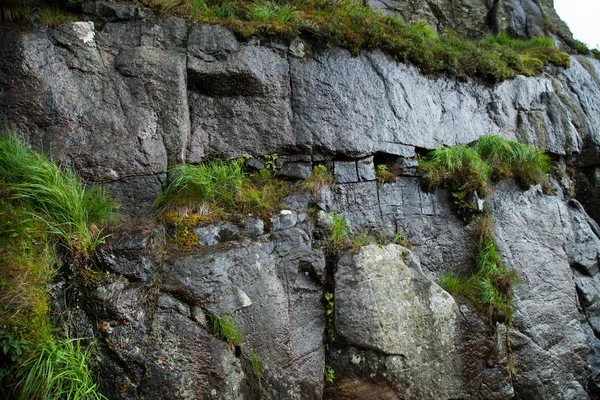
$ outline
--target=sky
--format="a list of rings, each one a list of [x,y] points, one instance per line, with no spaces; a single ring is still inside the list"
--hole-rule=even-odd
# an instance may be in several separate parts
[[[571,30],[575,39],[579,40],[587,44],[589,48],[600,48],[600,0],[554,0],[554,5],[559,15],[567,24]]]

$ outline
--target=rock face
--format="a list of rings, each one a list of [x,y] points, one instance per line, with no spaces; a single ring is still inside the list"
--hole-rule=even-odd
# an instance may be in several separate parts
[[[191,24],[175,18],[151,19],[130,6],[87,2],[88,12],[104,14],[105,23],[78,22],[47,29],[20,31],[0,27],[0,120],[16,125],[33,146],[74,167],[86,179],[104,184],[134,218],[134,228],[117,233],[96,255],[94,266],[101,271],[84,294],[78,330],[100,341],[100,388],[112,399],[233,399],[266,398],[304,399],[597,398],[600,394],[600,229],[597,224],[600,186],[600,61],[573,56],[570,70],[553,70],[537,78],[518,77],[493,87],[471,81],[459,82],[443,77],[427,77],[375,50],[354,57],[338,47],[315,54],[300,40],[239,41],[224,27]],[[514,320],[510,328],[481,318],[470,304],[457,303],[435,283],[443,272],[469,273],[472,267],[473,227],[456,216],[451,195],[442,189],[432,193],[422,190],[416,168],[423,149],[469,143],[490,132],[531,144],[553,154],[561,173],[553,195],[545,195],[538,186],[522,192],[512,183],[493,186],[484,206],[495,218],[495,231],[503,262],[522,277],[513,294]],[[248,166],[257,169],[272,167],[289,181],[307,178],[316,164],[329,165],[337,183],[310,195],[298,189],[282,202],[287,209],[265,220],[252,215],[193,228],[199,243],[191,249],[176,248],[164,228],[137,218],[152,211],[151,204],[163,187],[169,166],[216,156],[229,158],[254,155]],[[377,3],[407,19],[426,18],[442,30],[462,26],[469,35],[508,30],[523,36],[538,35],[554,17],[550,1],[460,1]],[[374,234],[380,242],[403,241],[412,248],[370,245],[344,254],[320,250],[333,214],[344,217],[352,234]],[[217,317],[230,318],[245,337],[233,342],[214,330]],[[376,172],[383,163],[399,176],[390,183],[379,183]],[[323,296],[330,291],[334,299],[334,320],[325,318],[329,306]],[[337,339],[325,345],[330,327]]]
[[[106,184],[134,212],[146,209],[160,191],[167,168],[181,162],[196,162],[207,156],[237,157],[242,155],[293,154],[315,159],[325,156],[364,157],[378,153],[414,157],[415,149],[467,143],[488,132],[535,145],[557,155],[583,154],[578,160],[580,168],[597,165],[600,143],[600,90],[597,84],[600,68],[598,60],[573,57],[571,69],[536,78],[519,77],[491,88],[471,81],[462,83],[447,79],[421,76],[416,68],[398,63],[377,50],[352,57],[346,50],[332,49],[322,54],[297,54],[297,42],[241,43],[223,27],[191,25],[174,18],[105,23],[100,29],[90,22],[76,22],[45,31],[14,31],[4,28],[0,40],[3,63],[0,67],[0,119],[19,126],[34,146],[75,167],[85,178]],[[305,169],[295,173],[305,176]]]
[[[400,1],[394,0],[369,0],[371,7],[380,9],[386,13],[395,15],[407,22],[425,21],[438,31],[455,31],[464,36],[478,39],[489,33],[506,33],[523,38],[530,38],[555,33],[561,38],[572,39],[571,31],[557,15],[551,0],[502,0],[498,1],[480,0],[460,0],[456,1],[444,0],[425,1],[421,0]]]

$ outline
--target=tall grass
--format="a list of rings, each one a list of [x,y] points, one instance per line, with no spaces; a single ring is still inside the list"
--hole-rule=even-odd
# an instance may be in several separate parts
[[[207,203],[216,203],[221,205],[230,206],[234,204],[234,200],[241,192],[244,179],[244,173],[240,163],[214,160],[197,165],[183,164],[174,167],[170,172],[169,184],[166,189],[156,200],[155,207],[167,207],[188,206],[192,204]]]
[[[84,350],[79,340],[64,339],[39,345],[31,355],[23,361],[19,368],[17,375],[20,392],[20,399],[49,399],[98,400],[107,398],[99,393],[97,385],[92,380],[88,364],[93,347],[91,346]]]
[[[476,192],[481,196],[486,196],[487,181],[490,177],[496,181],[510,177],[516,177],[523,186],[527,187],[532,184],[545,183],[546,175],[550,170],[550,158],[540,150],[532,146],[523,144],[494,135],[483,135],[470,147],[463,145],[433,150],[419,161],[419,168],[425,185],[431,189],[441,186],[449,188],[454,191],[463,191],[469,193]]]
[[[72,250],[82,254],[87,254],[103,241],[101,234],[103,224],[115,218],[114,208],[116,202],[102,189],[93,185],[86,187],[70,168],[62,168],[53,162],[23,145],[14,133],[0,137],[0,181],[11,198],[18,199],[27,204],[35,211],[31,216],[44,222],[48,227],[50,233],[55,236]]]

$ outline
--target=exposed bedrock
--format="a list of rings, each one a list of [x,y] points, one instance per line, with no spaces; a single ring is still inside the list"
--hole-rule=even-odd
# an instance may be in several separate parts
[[[0,118],[18,126],[36,147],[76,167],[85,178],[108,184],[131,210],[146,207],[159,191],[167,168],[183,161],[195,162],[206,156],[236,157],[241,155],[300,154],[317,159],[322,156],[360,157],[379,152],[407,157],[415,156],[415,149],[472,142],[483,134],[498,134],[537,146],[556,155],[577,155],[575,163],[581,167],[595,167],[599,162],[600,132],[600,62],[593,59],[572,57],[572,67],[534,78],[518,77],[493,87],[471,81],[462,82],[442,77],[424,77],[414,67],[397,63],[379,51],[366,52],[356,57],[337,47],[318,54],[309,53],[307,43],[274,41],[241,43],[223,26],[191,25],[175,18],[107,23],[99,29],[90,22],[78,22],[43,31],[12,31],[5,27],[0,38],[3,63],[0,69]]]
[[[600,394],[600,229],[597,224],[600,184],[600,61],[574,56],[568,71],[550,68],[539,78],[518,77],[495,86],[443,77],[428,77],[376,50],[354,56],[336,47],[317,53],[301,40],[238,41],[225,27],[192,24],[173,18],[104,23],[76,22],[50,29],[17,31],[2,27],[0,39],[0,120],[14,124],[33,146],[74,167],[85,179],[105,184],[131,215],[150,214],[152,202],[163,189],[168,168],[183,162],[195,163],[209,157],[263,156],[278,153],[270,160],[287,180],[306,178],[317,162],[331,166],[337,182],[313,195],[298,190],[283,202],[288,211],[264,221],[255,216],[195,228],[199,245],[184,251],[166,239],[164,228],[136,220],[99,250],[94,264],[101,270],[96,287],[85,293],[79,330],[101,342],[100,364],[101,388],[110,398],[235,399],[239,398],[338,399],[484,398],[563,399],[597,398]],[[497,134],[539,147],[554,156],[560,177],[551,179],[553,195],[544,194],[539,186],[522,191],[512,182],[491,185],[485,208],[494,217],[496,240],[504,263],[522,278],[513,293],[514,320],[510,327],[480,317],[473,306],[453,299],[435,283],[443,272],[469,273],[472,267],[474,226],[457,217],[449,191],[424,192],[417,173],[417,154],[435,147],[471,143],[483,134]],[[319,223],[335,214],[343,216],[353,233],[376,233],[387,241],[402,234],[411,250],[395,245],[370,246],[328,256],[318,246],[324,234]],[[518,27],[521,6],[528,30],[534,4],[547,21],[547,3],[524,1],[494,3],[515,6],[507,23]],[[244,334],[241,343],[230,343],[215,333],[211,320],[229,315]],[[336,340],[327,346],[326,292],[333,292]],[[388,184],[376,181],[375,168],[386,161],[394,165],[400,177]],[[248,161],[255,168],[265,168],[265,158]],[[325,381],[329,366],[336,372],[333,384]],[[253,354],[260,359],[260,374],[252,364]],[[449,26],[463,22],[457,10]],[[434,17],[442,20],[443,3]]]

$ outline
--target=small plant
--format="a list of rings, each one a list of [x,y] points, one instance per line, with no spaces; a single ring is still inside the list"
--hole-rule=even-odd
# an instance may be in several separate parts
[[[242,331],[238,329],[238,328],[233,317],[229,315],[226,315],[222,317],[215,316],[211,316],[213,332],[214,336],[227,342],[228,346],[231,348],[241,345],[244,335]]]
[[[329,345],[334,342],[336,337],[335,333],[334,320],[335,305],[334,298],[334,294],[330,292],[326,292],[324,295],[325,305],[326,330],[326,338]]]
[[[394,237],[393,242],[395,244],[400,245],[404,247],[409,247],[410,245],[407,239],[405,234],[402,232],[397,232]]]
[[[88,365],[93,346],[89,346],[86,350],[82,349],[79,339],[65,339],[40,345],[25,359],[17,371],[18,385],[21,390],[20,395],[21,399],[55,399],[62,398],[88,400],[106,399],[107,398],[98,392],[98,385],[93,383]]]
[[[326,166],[322,165],[317,165],[313,168],[311,176],[306,179],[302,184],[303,188],[313,193],[317,193],[326,186],[334,183],[335,181],[331,173]]]
[[[376,180],[381,183],[387,183],[392,182],[396,179],[396,175],[392,172],[389,170],[388,166],[384,164],[381,164],[376,166]]]
[[[500,254],[494,241],[493,232],[493,221],[489,215],[484,214],[475,221],[475,233],[477,245],[474,257],[474,266],[472,274],[466,277],[461,277],[452,273],[443,274],[440,278],[439,283],[443,288],[456,297],[462,298],[472,303],[481,312],[489,317],[491,321],[506,322],[509,326],[512,318],[511,295],[513,285],[519,281],[517,274],[514,270],[508,270],[501,260]]]
[[[332,214],[332,220],[331,225],[332,233],[331,237],[330,244],[333,250],[338,250],[350,244],[350,239],[349,228],[346,221],[343,216],[336,214]]]
[[[332,366],[328,364],[326,364],[325,369],[325,378],[328,383],[333,383],[335,379],[335,372]]]
[[[248,7],[248,16],[251,20],[261,22],[274,22],[284,25],[293,21],[297,17],[297,12],[293,6],[289,4],[279,4],[269,1],[252,2]]]
[[[263,371],[258,355],[254,352],[251,352],[250,358],[251,368],[252,366],[252,371],[254,375],[257,379],[260,387],[260,383]]]

